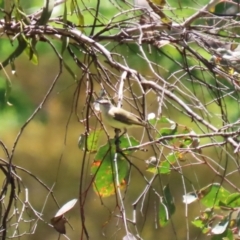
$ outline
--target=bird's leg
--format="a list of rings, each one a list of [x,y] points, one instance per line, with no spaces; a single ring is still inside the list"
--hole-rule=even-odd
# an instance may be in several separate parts
[[[120,135],[119,135],[121,131],[120,129],[115,129],[115,143],[117,152],[121,152],[120,143],[121,143],[120,139],[127,131],[126,127],[125,129],[124,127],[124,132]]]
[[[127,129],[125,127],[123,133],[118,137],[121,138],[126,132],[127,134]]]
[[[121,131],[120,129],[115,129],[115,138],[116,152],[121,152],[120,143],[121,143],[120,138],[122,135],[119,136],[119,135]]]
[[[121,135],[119,137],[119,135],[121,131],[120,129],[115,128],[115,143],[117,147],[120,143],[120,139]]]

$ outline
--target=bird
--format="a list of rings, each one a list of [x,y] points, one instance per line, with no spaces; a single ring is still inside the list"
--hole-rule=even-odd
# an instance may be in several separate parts
[[[99,103],[99,107],[102,115],[103,123],[112,127],[116,129],[122,129],[126,132],[128,128],[140,126],[145,126],[146,124],[147,123],[138,116],[128,111],[118,107],[115,107],[109,100],[105,99],[100,99],[95,102]]]

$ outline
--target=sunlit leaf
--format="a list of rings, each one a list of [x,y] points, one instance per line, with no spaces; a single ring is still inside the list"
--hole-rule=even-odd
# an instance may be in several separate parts
[[[115,180],[116,174],[114,167],[112,164],[113,158],[110,154],[110,153],[106,155],[106,156],[102,162],[102,163],[98,162],[94,162],[91,168],[91,173],[95,174],[94,183],[94,189],[96,193],[103,197],[111,196],[111,195],[115,194],[116,188],[118,188],[122,189],[126,187],[126,183],[125,178],[127,176],[128,170],[128,164],[123,158],[119,157],[117,159],[118,176],[118,180],[120,184],[120,186],[116,186],[115,184]]]
[[[173,129],[172,127],[170,128],[161,128],[160,131],[160,136],[164,136],[175,135],[177,132],[177,126],[179,125],[176,124]]]
[[[169,174],[171,171],[171,166],[176,162],[178,158],[177,157],[177,153],[171,153],[166,156],[166,160],[163,160],[159,162],[158,166],[156,165],[158,162],[159,161],[155,161],[154,163],[153,159],[145,162],[149,165],[147,169],[148,172],[157,173],[157,172],[161,174]]]
[[[183,203],[188,204],[189,204],[197,200],[198,199],[198,195],[195,193],[189,193],[185,195],[183,195]]]
[[[165,160],[161,162],[159,168],[160,173],[163,174],[169,174],[171,172],[170,168],[171,166],[169,162],[170,161]]]
[[[222,202],[225,202],[230,193],[218,183],[213,183],[199,190],[195,193],[196,192],[189,193],[184,196],[183,195],[184,201],[184,202],[188,204],[198,199],[202,202],[201,203],[207,207],[217,207],[222,206]]]
[[[231,214],[230,212],[229,216],[228,216],[221,221],[213,227],[211,231],[213,235],[214,234],[221,234],[226,231],[227,228],[229,224],[231,216]]]
[[[152,166],[150,165],[147,169],[148,172],[154,173],[154,174],[158,172],[158,173],[163,174],[169,174],[171,172],[170,168],[171,166],[168,161],[164,160],[165,161],[161,161],[158,167],[154,166]]]
[[[179,159],[179,155],[178,152],[173,152],[175,153],[169,153],[166,157],[167,161],[172,165],[173,164]]]
[[[38,65],[38,58],[37,53],[35,49],[29,45],[28,45],[26,49],[25,50],[26,54],[28,55],[29,59],[34,65]]]
[[[84,18],[82,14],[77,1],[75,0],[71,0],[70,7],[72,15],[74,12],[78,18],[78,24],[79,26],[83,26],[84,24]]]
[[[95,160],[91,167],[91,172],[94,176],[94,191],[102,197],[106,197],[115,194],[116,188],[122,189],[126,187],[126,181],[125,179],[128,174],[129,165],[125,158],[120,155],[115,153],[114,144],[113,138],[110,142],[111,147],[109,147],[109,144],[105,144],[104,146],[100,147],[95,157]],[[121,186],[116,186],[116,177],[118,177],[118,181]],[[114,160],[116,161],[117,169],[116,169]]]
[[[198,195],[201,202],[201,203],[207,207],[218,207],[219,205],[219,201],[223,201],[228,197],[230,193],[218,183],[213,183],[203,188],[198,191]]]
[[[220,207],[221,206],[232,208],[240,207],[240,194],[238,193],[235,193],[231,194],[226,198],[224,202],[221,201],[220,203]]]
[[[53,218],[51,219],[51,223],[58,232],[62,234],[65,234],[66,232],[65,226],[66,220],[64,216],[64,214],[72,209],[75,205],[78,200],[79,199],[72,199],[61,207],[57,212]]]
[[[205,224],[203,220],[198,217],[199,218],[194,219],[192,222],[192,223],[195,227],[202,228],[200,229],[204,228]]]
[[[211,209],[207,208],[204,212],[202,212],[200,216],[196,218],[192,221],[192,224],[196,227],[200,228],[203,233],[205,233],[205,234],[210,232],[211,230],[211,228],[209,226],[209,220],[212,218],[213,212]]]
[[[231,194],[227,197],[226,202],[226,204],[230,207],[234,208],[238,207],[239,209],[240,205],[240,194],[238,193],[235,193]]]
[[[62,206],[57,212],[54,217],[58,217],[64,214],[73,208],[78,200],[79,199],[73,199],[69,201]]]
[[[159,225],[163,227],[167,225],[169,221],[169,215],[167,207],[165,203],[161,202],[159,208],[159,212],[158,217],[159,215]]]
[[[205,233],[205,234],[210,232],[211,230],[212,229],[208,227],[207,228],[208,224],[206,224],[206,222],[199,218],[197,218],[193,220],[192,223],[195,227],[200,228],[203,233]]]

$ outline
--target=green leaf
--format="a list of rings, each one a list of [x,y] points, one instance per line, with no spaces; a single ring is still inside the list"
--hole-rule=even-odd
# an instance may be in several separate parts
[[[217,0],[216,0],[212,2],[213,3],[209,5],[207,10],[212,13],[217,15],[222,14],[222,15],[225,14],[229,14],[229,10],[230,10],[232,15],[237,14],[239,10],[238,7],[233,4],[229,2],[229,3],[225,1]]]
[[[213,183],[201,189],[196,192],[188,193],[184,196],[184,202],[188,204],[196,200],[197,199],[199,199],[204,206],[211,208],[213,207],[218,208],[223,205],[230,194],[229,192],[218,183]]]
[[[85,134],[81,134],[79,138],[78,145],[79,149],[83,150],[84,151],[86,150],[91,153],[95,153],[97,151],[98,147],[97,142],[98,144],[99,137],[102,132],[101,128],[100,130],[92,131],[86,138]],[[86,139],[87,141],[87,145],[86,144]],[[87,146],[87,148],[87,149],[84,148]]]
[[[159,207],[159,223],[162,227],[167,225],[171,216],[174,214],[175,210],[175,206],[172,195],[170,191],[169,185],[166,185],[163,190],[163,197]]]
[[[83,26],[84,24],[84,18],[82,14],[78,5],[78,2],[75,0],[71,0],[70,8],[71,10],[72,15],[74,12],[75,12],[78,19],[78,24],[79,26]]]
[[[176,153],[171,153],[166,156],[166,160],[160,162],[160,167],[159,165],[160,171],[160,173],[163,174],[169,174],[171,171],[171,169],[172,163],[173,165],[176,161],[177,160]]]
[[[213,212],[211,209],[207,208],[204,212],[202,212],[200,217],[195,218],[192,222],[192,224],[196,227],[200,228],[203,233],[206,234],[210,232],[211,230],[211,229],[209,225],[209,220],[212,218]]]
[[[15,16],[16,20],[20,22],[20,24],[26,24],[30,25],[31,23],[31,22],[29,18],[25,12],[24,11],[22,7],[18,5],[18,7],[16,7],[15,14]]]
[[[224,188],[218,183],[213,183],[199,190],[198,195],[200,199],[201,203],[207,207],[219,207],[219,203],[221,200],[223,203],[230,194],[229,191],[228,191]]]
[[[154,166],[150,165],[147,169],[147,171],[155,174],[155,173],[159,172],[161,174],[169,174],[171,172],[170,168],[171,166],[168,161],[164,160],[165,161],[161,161],[159,165],[160,166]]]
[[[154,118],[153,118],[149,120],[148,120],[150,124],[155,125],[159,123],[170,123],[171,125],[175,125],[175,122],[166,117],[161,117],[160,119]]]
[[[38,56],[37,52],[33,46],[31,46],[30,42],[27,46],[27,48],[25,50],[26,54],[28,55],[29,59],[34,65],[38,65]]]
[[[159,218],[159,222],[160,226],[164,227],[165,226],[168,224],[169,218],[167,206],[163,203],[160,203],[159,210],[159,215],[158,213]]]
[[[179,156],[178,152],[174,152],[176,153],[172,153],[168,154],[166,158],[171,165],[175,163],[176,161],[180,159],[180,154]]]
[[[95,159],[103,159],[107,152],[108,153],[110,151],[113,153],[111,154],[115,154],[116,150],[115,139],[110,139],[108,143],[100,147],[95,157]],[[135,138],[131,137],[128,138],[124,136],[122,136],[119,141],[120,141],[120,144],[121,148],[127,148],[132,146],[136,146],[140,144],[139,143]],[[130,153],[130,151],[126,151],[123,153],[128,154]]]
[[[22,36],[21,34],[20,37],[19,35],[17,39],[18,41],[18,47],[14,50],[12,54],[10,54],[8,58],[4,60],[0,66],[0,70],[5,67],[10,63],[12,64],[17,57],[24,51],[27,46],[27,44],[23,37]]]
[[[203,220],[198,217],[199,218],[194,219],[192,222],[192,223],[194,226],[202,229],[205,225],[205,222],[204,224]]]
[[[112,147],[109,147],[109,144],[105,144],[107,145],[102,146],[99,150],[95,157],[95,160],[91,168],[91,172],[94,176],[95,174],[94,181],[94,191],[99,195],[103,197],[107,197],[112,195],[115,194],[116,187],[121,189],[125,188],[126,184],[126,183],[125,179],[128,173],[129,165],[127,161],[119,154],[116,154]],[[116,186],[116,182],[115,179],[118,174],[118,180],[120,184],[120,186]],[[114,163],[116,157],[117,164],[117,169],[118,171],[116,175],[116,171]]]
[[[232,208],[240,207],[240,193],[234,193],[232,194],[231,194],[226,198],[224,202],[220,202],[220,205],[223,206],[227,207]]]
[[[196,219],[192,221],[192,223],[195,227],[200,228],[202,232],[206,234],[206,233],[210,232],[211,229],[208,227],[207,228],[208,224],[200,218],[196,218]]]
[[[94,163],[91,168],[91,172],[95,175],[94,185],[94,189],[96,193],[104,197],[110,196],[115,193],[115,187],[123,188],[126,184],[125,179],[126,175],[127,177],[129,165],[127,161],[121,155],[116,153],[115,139],[110,139],[107,144],[101,146],[96,154]],[[123,136],[119,139],[121,147],[126,148],[130,146],[134,146],[140,143],[132,137],[127,138]],[[114,162],[116,157],[117,158],[118,178],[119,183],[120,181],[120,186],[115,186],[115,179],[116,175]],[[126,151],[125,154],[129,154]]]
[[[147,169],[148,172],[156,173],[159,172],[161,174],[169,174],[171,172],[171,168],[172,164],[173,164],[177,161],[178,157],[177,158],[178,154],[176,153],[171,153],[166,156],[166,160],[160,161],[158,166],[154,163],[149,162],[149,167]]]
[[[120,144],[121,148],[126,148],[136,146],[140,144],[138,140],[137,140],[133,137],[132,136],[128,137],[122,136],[120,139]],[[125,151],[125,154],[128,154],[132,151]]]
[[[163,136],[175,135],[177,132],[177,125],[178,127],[177,123],[174,127],[175,128],[162,128],[160,131],[160,135]]]
[[[44,5],[43,9],[40,19],[38,21],[38,25],[43,25],[47,24],[47,23],[51,16],[54,6],[54,0],[45,0],[45,7]]]

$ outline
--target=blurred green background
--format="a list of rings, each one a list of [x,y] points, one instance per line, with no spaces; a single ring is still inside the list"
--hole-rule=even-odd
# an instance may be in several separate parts
[[[84,131],[84,127],[73,113],[73,100],[77,84],[70,74],[64,69],[53,91],[40,111],[30,122],[24,130],[15,150],[13,163],[28,170],[44,182],[49,188],[53,188],[55,196],[60,206],[74,198],[78,198],[79,192],[79,186],[83,153],[78,147],[78,138]],[[37,66],[32,64],[25,53],[15,60],[16,75],[11,75],[12,67],[8,65],[5,70],[11,80],[12,86],[9,99],[11,106],[5,104],[4,98],[6,87],[6,74],[1,70],[0,77],[0,139],[7,147],[11,149],[21,128],[41,102],[59,70],[59,61],[47,43],[38,43],[36,48],[39,55],[39,62]],[[177,208],[177,214],[173,215],[172,223],[166,227],[156,229],[156,209],[150,206],[158,205],[158,200],[155,195],[148,196],[141,212],[138,205],[137,216],[142,237],[149,240],[154,239],[185,239],[187,222],[198,214],[200,207],[198,202],[188,207],[188,219],[186,220],[184,206],[182,202],[183,188],[181,174],[172,172],[170,176],[162,176],[162,183],[169,183],[172,190]],[[124,226],[114,218],[114,211],[118,214],[115,196],[104,199],[99,198],[90,186],[85,203],[85,219],[91,239],[121,239],[124,234]],[[35,210],[43,213],[42,217],[46,222],[39,221],[34,235],[25,235],[20,239],[58,239],[58,233],[52,228],[47,225],[58,209],[48,191],[32,177],[20,169],[16,171],[24,184],[20,196],[23,202],[26,197],[24,188],[28,189],[28,199]],[[116,46],[112,43],[108,45],[108,50],[112,47],[117,51],[128,57],[128,65],[146,75],[151,75],[145,61],[138,57],[139,49],[132,44]],[[137,171],[133,170],[131,174],[131,183],[128,188],[128,195],[124,201],[128,202],[127,207],[128,218],[133,218],[131,204],[144,189],[144,181]],[[181,1],[181,9],[178,1],[169,1],[169,4],[177,11],[168,12],[170,16],[180,21],[190,15],[197,9],[209,1],[202,1],[200,6],[193,1]],[[71,239],[78,239],[82,230],[78,203],[66,216],[74,230],[67,224],[67,236]],[[148,55],[150,59],[162,66],[163,71],[159,74],[166,78],[178,69],[175,63],[165,56],[153,51]],[[17,45],[16,41],[11,42],[6,38],[0,38],[0,62],[2,62]],[[196,183],[201,179],[202,187],[214,178],[208,167],[202,166],[197,171]],[[175,114],[174,110],[169,106],[164,112],[168,117],[189,127],[195,126],[190,119]],[[101,13],[109,20],[117,11],[110,1],[104,1],[100,8]],[[135,162],[141,171],[145,171],[146,165],[144,161],[150,157],[152,153],[142,152],[135,155]],[[29,13],[35,11],[43,5],[43,1],[22,1],[23,8]],[[86,96],[85,88],[81,88],[77,102],[79,117],[84,108]],[[181,55],[171,47],[165,46],[163,51],[177,61],[181,61]],[[64,58],[79,79],[82,73],[66,54]],[[85,173],[84,185],[88,186],[91,178],[90,173],[90,167],[94,157],[90,156],[87,163],[89,171]],[[155,95],[152,93],[148,95],[149,111],[156,111]],[[234,107],[228,110],[232,119],[237,119],[239,115],[239,109]],[[83,16],[86,25],[92,23],[92,16],[85,10]],[[90,120],[92,129],[100,126],[93,115]],[[190,239],[201,231],[190,226]],[[20,232],[29,231],[29,222],[20,226]],[[185,176],[194,179],[195,170],[184,172]],[[35,218],[33,212],[29,209],[24,217],[28,219]],[[208,108],[216,114],[218,110],[216,104],[212,103]],[[130,134],[134,135],[137,139],[141,137],[139,130],[131,130]],[[96,1],[84,1],[88,7],[96,6]],[[55,40],[51,41],[60,52],[61,44]],[[54,13],[55,16],[62,14],[63,10],[60,6]],[[96,83],[94,91],[99,92],[100,88]],[[211,98],[201,93],[199,98]],[[85,57],[82,53],[77,53],[80,59]],[[212,121],[221,122],[214,115]],[[68,18],[73,21],[77,21],[74,16]],[[0,150],[1,155],[4,159],[4,152]],[[86,34],[90,33],[90,29],[86,29]],[[19,212],[23,208],[19,203]],[[174,77],[167,80],[174,82]],[[193,87],[198,93],[198,86]],[[197,239],[208,239],[204,236]],[[123,1],[115,1],[121,5]],[[113,136],[113,130],[108,133]],[[159,188],[158,182],[154,187]],[[0,182],[4,177],[0,175]],[[209,57],[207,53],[202,53]],[[14,230],[14,225],[10,230]]]

